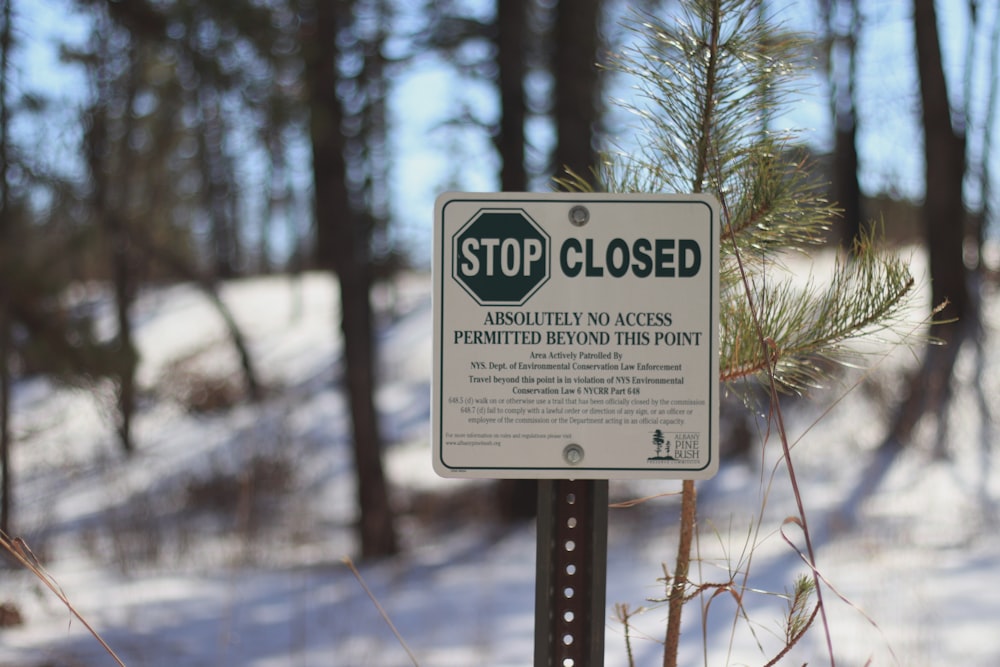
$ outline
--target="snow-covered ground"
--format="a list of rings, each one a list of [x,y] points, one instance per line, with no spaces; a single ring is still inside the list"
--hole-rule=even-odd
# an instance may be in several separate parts
[[[263,278],[230,283],[223,294],[248,336],[268,392],[266,401],[198,415],[184,409],[180,400],[209,379],[232,378],[237,367],[221,321],[195,289],[183,285],[147,293],[139,302],[136,323],[143,361],[139,376],[146,392],[135,424],[139,452],[123,458],[112,435],[108,387],[58,388],[38,378],[16,384],[14,410],[17,533],[27,541],[71,601],[130,666],[392,666],[413,664],[342,559],[353,552],[354,497],[344,400],[334,382],[340,362],[334,283],[324,275],[308,275],[299,280]],[[913,363],[902,350],[872,374],[879,379],[842,396],[857,377],[786,409],[796,471],[813,533],[836,664],[990,667],[1000,664],[1000,535],[996,529],[1000,476],[992,459],[993,415],[999,406],[996,299],[985,312],[987,341],[982,357],[963,351],[954,411],[950,418],[949,460],[934,459],[927,426],[846,530],[833,521],[883,434],[884,415],[899,385],[898,366]],[[503,528],[483,519],[484,484],[435,478],[428,445],[431,327],[429,279],[416,275],[402,282],[380,324],[380,401],[387,438],[386,463],[399,507],[405,551],[394,559],[359,566],[362,577],[424,667],[532,664],[535,533],[532,523]],[[725,462],[717,478],[699,485],[698,581],[733,584],[743,591],[739,612],[733,595],[706,593],[686,606],[682,665],[764,665],[780,650],[786,591],[807,568],[788,541],[801,546],[792,493],[775,435],[748,462]],[[611,484],[612,501],[667,494],[634,507],[610,509],[605,665],[628,665],[624,627],[616,618],[616,603],[635,611],[629,629],[635,666],[659,665],[664,627],[663,566],[675,557],[679,482]],[[0,629],[0,666],[111,665],[111,660],[57,599],[26,571],[0,569],[0,603],[13,602],[25,617],[21,626]],[[819,621],[781,664],[829,664],[825,631]],[[970,381],[979,372],[981,394]]]

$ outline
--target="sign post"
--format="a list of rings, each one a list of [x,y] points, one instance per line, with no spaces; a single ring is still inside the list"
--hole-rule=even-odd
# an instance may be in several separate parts
[[[604,655],[604,615],[606,591],[607,530],[608,524],[608,480],[540,480],[537,529],[534,667],[602,667]]]
[[[607,480],[633,478],[706,479],[718,469],[718,408],[719,222],[717,202],[709,196],[587,193],[447,193],[437,198],[434,229],[434,360],[432,388],[432,444],[434,469],[442,476],[473,478],[531,478],[540,480],[535,666],[596,667],[603,663],[604,592],[607,528]]]

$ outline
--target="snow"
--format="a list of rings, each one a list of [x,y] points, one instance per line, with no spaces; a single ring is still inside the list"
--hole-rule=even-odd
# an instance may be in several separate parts
[[[182,370],[231,379],[239,368],[220,318],[193,285],[150,290],[136,305],[136,339],[143,357],[138,376],[144,391],[136,426],[138,453],[126,459],[114,441],[108,386],[66,387],[31,378],[15,384],[14,411],[17,530],[75,606],[129,665],[394,666],[412,663],[343,559],[354,552],[354,498],[345,403],[336,381],[341,362],[335,285],[327,275],[253,278],[227,284],[222,294],[247,336],[268,393],[262,403],[202,414],[187,412],[169,387],[177,388]],[[997,395],[997,351],[987,343],[980,356],[962,351],[954,411],[949,417],[949,459],[934,457],[932,421],[902,454],[852,524],[840,525],[836,514],[878,445],[902,367],[915,361],[905,350],[891,356],[865,383],[848,392],[861,376],[848,374],[830,390],[785,406],[796,476],[814,540],[837,665],[1000,665],[1000,595],[999,477],[992,456]],[[527,665],[533,660],[535,530],[530,522],[502,528],[479,516],[472,498],[484,503],[484,483],[439,479],[432,473],[428,439],[431,334],[430,285],[426,276],[414,275],[379,293],[380,407],[387,437],[386,466],[399,506],[424,498],[423,510],[399,514],[404,551],[396,558],[358,565],[361,575],[422,666]],[[725,462],[717,478],[700,484],[697,580],[743,588],[740,614],[733,594],[709,591],[686,606],[681,664],[763,665],[780,650],[786,593],[805,566],[802,531],[786,518],[797,513],[777,434],[748,462]],[[675,557],[679,482],[612,482],[612,502],[659,495],[634,507],[610,509],[605,665],[627,666],[624,626],[616,619],[615,604],[647,609],[631,618],[629,632],[636,666],[659,665],[665,621],[663,566]],[[0,572],[0,602],[14,602],[26,618],[22,626],[0,629],[0,665],[112,664],[79,622],[29,573],[9,567]],[[215,512],[191,507],[191,500],[213,480],[239,480],[254,470],[288,472],[277,493],[251,498],[239,484],[217,499]],[[829,664],[824,630],[819,620],[781,664]],[[984,314],[987,340],[994,340],[998,320],[995,299]]]

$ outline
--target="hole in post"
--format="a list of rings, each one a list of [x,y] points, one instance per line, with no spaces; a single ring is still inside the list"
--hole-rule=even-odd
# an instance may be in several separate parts
[[[564,621],[568,623],[572,623],[575,618],[574,612],[570,611],[565,611],[563,615]]]
[[[576,572],[576,566],[573,564],[568,564],[565,569],[566,573],[569,575],[574,575]]]
[[[571,587],[566,587],[563,592],[563,594],[566,599],[570,599],[574,597],[575,593],[575,590]]]
[[[563,643],[567,646],[572,645],[574,641],[574,637],[570,634],[565,634],[562,639]]]
[[[576,545],[574,541],[572,540],[567,540],[564,545],[567,552],[571,552],[575,550]]]
[[[567,658],[563,660],[562,665],[564,667],[574,667],[575,663],[573,659],[571,658]]]
[[[577,525],[577,520],[575,517],[571,517],[567,519],[567,527],[572,529],[576,527]]]
[[[568,493],[566,497],[566,502],[571,505],[576,503],[576,497],[574,493]]]

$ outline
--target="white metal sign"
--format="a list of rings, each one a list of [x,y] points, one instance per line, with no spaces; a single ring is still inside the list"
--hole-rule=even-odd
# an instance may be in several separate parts
[[[436,201],[434,232],[434,357],[432,401],[432,444],[435,471],[447,477],[611,479],[640,477],[701,479],[713,476],[718,466],[718,412],[719,222],[717,201],[702,195],[470,193],[446,193]]]

